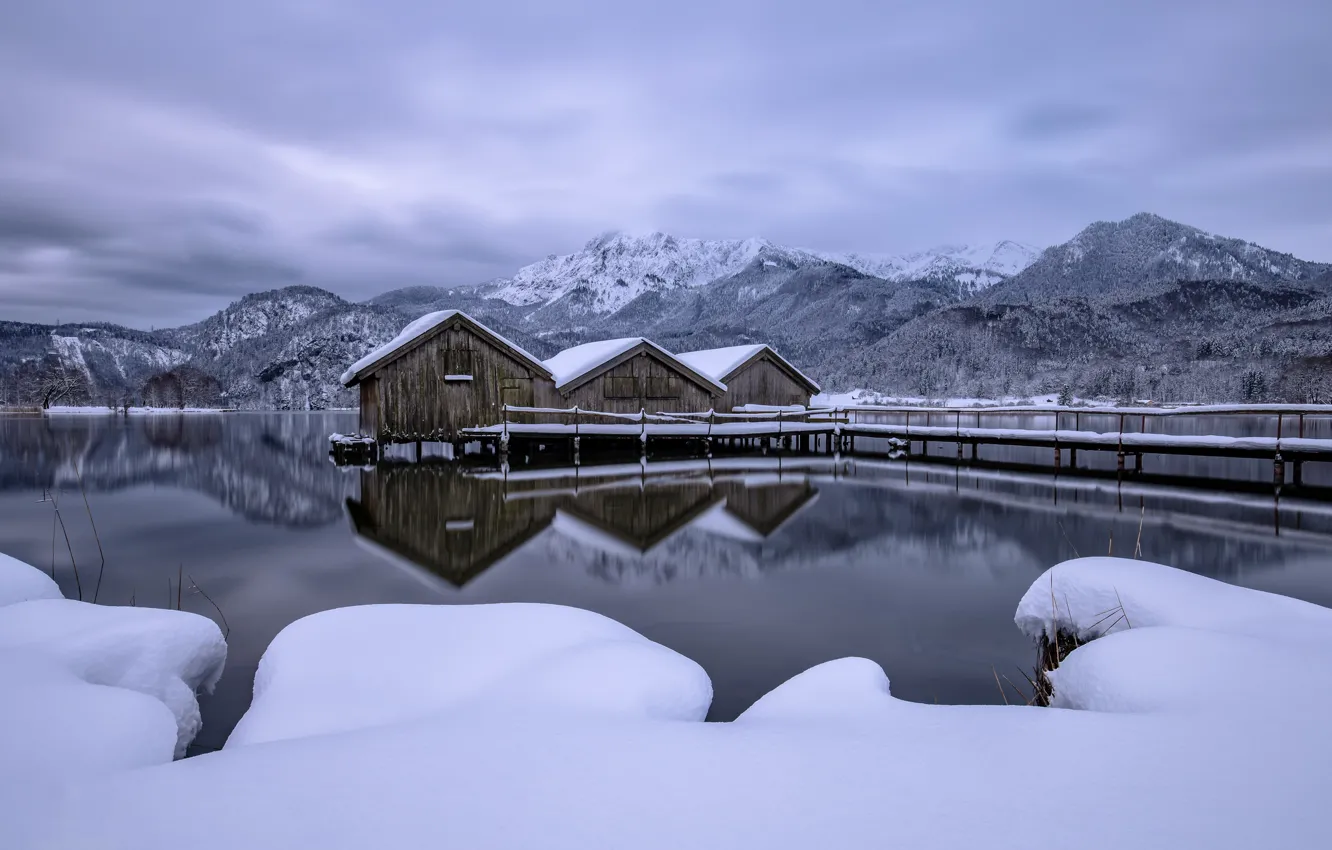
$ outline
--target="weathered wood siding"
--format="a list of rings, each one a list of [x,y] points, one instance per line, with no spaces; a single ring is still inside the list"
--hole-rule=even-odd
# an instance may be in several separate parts
[[[373,375],[367,377],[359,384],[360,394],[360,433],[370,435],[378,435],[380,431],[379,400],[377,379]]]
[[[376,372],[379,410],[378,436],[384,440],[449,439],[461,428],[495,424],[502,420],[502,403],[548,406],[558,400],[552,381],[467,327],[461,324],[449,327]],[[445,375],[470,374],[473,379],[446,381]]]
[[[745,404],[784,405],[809,405],[811,395],[806,386],[797,381],[773,361],[771,356],[765,352],[763,356],[751,363],[727,381],[727,391],[717,409],[728,411]]]
[[[667,363],[646,352],[641,352],[566,394],[561,406],[622,413],[638,413],[642,408],[650,412],[681,412],[704,411],[714,406],[714,397],[711,390],[700,385]]]

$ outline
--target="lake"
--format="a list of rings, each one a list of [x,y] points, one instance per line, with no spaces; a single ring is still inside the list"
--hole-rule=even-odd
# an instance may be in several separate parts
[[[242,413],[182,416],[0,416],[0,551],[55,572],[66,595],[120,605],[176,606],[178,575],[184,579],[181,607],[227,623],[228,667],[216,693],[201,700],[205,722],[195,750],[219,748],[248,704],[255,666],[269,640],[294,619],[331,607],[386,602],[445,604],[521,601],[560,603],[601,612],[701,663],[717,691],[709,719],[730,720],[765,692],[813,664],[844,656],[866,656],[885,668],[896,696],[925,703],[1001,702],[994,671],[1028,689],[1018,670],[1030,670],[1035,651],[1011,622],[1017,600],[1042,570],[1076,554],[1134,555],[1240,584],[1332,605],[1332,504],[1314,490],[1275,498],[1269,462],[1174,458],[1119,481],[1109,453],[1079,461],[1092,470],[1055,474],[1045,458],[988,448],[980,463],[957,466],[952,445],[931,444],[932,459],[757,455],[581,467],[496,470],[441,461],[340,469],[329,461],[327,434],[356,429],[355,413]],[[1198,433],[1230,427],[1198,416],[1186,424]],[[1305,481],[1326,484],[1330,476],[1311,467]],[[98,588],[98,537],[106,560]]]

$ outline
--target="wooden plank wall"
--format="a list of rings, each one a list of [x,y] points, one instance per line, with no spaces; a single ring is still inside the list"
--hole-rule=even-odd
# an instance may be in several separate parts
[[[729,412],[739,406],[747,404],[782,405],[809,405],[811,396],[807,389],[772,361],[771,356],[766,353],[726,382],[728,390],[717,409]]]
[[[378,382],[375,376],[371,375],[362,380],[359,385],[360,391],[360,433],[367,435],[379,435],[380,429]]]
[[[650,412],[682,412],[705,411],[714,406],[714,397],[710,389],[702,387],[668,364],[645,352],[641,352],[565,395],[561,406],[625,413],[638,413],[642,408]],[[666,380],[673,378],[677,395],[673,398],[661,398],[649,397],[651,380]],[[612,386],[627,386],[614,379],[632,380],[634,395],[628,398],[608,398],[607,393]]]
[[[378,371],[379,438],[398,441],[451,439],[460,428],[494,424],[502,420],[501,404],[523,402],[529,405],[548,406],[559,400],[552,381],[461,324],[447,329]],[[470,371],[472,381],[445,381],[445,375]]]

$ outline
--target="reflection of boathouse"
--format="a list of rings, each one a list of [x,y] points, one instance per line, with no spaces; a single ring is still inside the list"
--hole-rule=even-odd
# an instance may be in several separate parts
[[[381,554],[412,563],[460,587],[548,527],[594,550],[632,557],[649,552],[674,535],[689,527],[747,542],[763,541],[812,500],[817,492],[803,475],[783,480],[775,476],[730,477],[704,474],[662,476],[576,476],[570,471],[556,471],[530,478],[462,474],[452,465],[381,466],[361,472],[361,499],[348,501],[347,506],[355,536]]]

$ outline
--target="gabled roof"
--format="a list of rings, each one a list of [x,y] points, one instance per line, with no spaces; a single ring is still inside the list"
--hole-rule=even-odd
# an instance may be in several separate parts
[[[585,343],[562,351],[544,362],[544,367],[553,375],[557,390],[562,392],[574,389],[641,350],[651,351],[678,371],[720,394],[726,391],[725,385],[708,375],[699,371],[670,352],[646,338],[634,337]]]
[[[822,391],[819,385],[766,344],[752,344],[681,353],[678,358],[688,364],[696,370],[722,383],[727,382],[745,366],[767,353],[794,378],[805,385],[812,392]]]
[[[504,349],[512,356],[528,365],[541,375],[550,376],[549,370],[533,355],[514,343],[463,312],[454,309],[429,313],[411,322],[391,341],[377,348],[357,361],[341,375],[341,383],[348,387],[354,386],[366,375],[390,363],[449,326],[462,323],[497,347]]]

